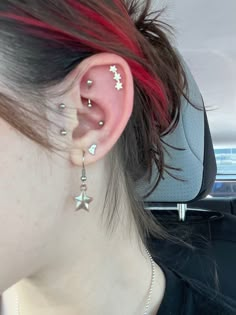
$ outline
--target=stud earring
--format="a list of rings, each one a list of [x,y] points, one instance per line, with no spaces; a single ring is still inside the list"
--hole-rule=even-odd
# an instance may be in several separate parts
[[[63,103],[62,103],[58,106],[60,110],[65,110],[66,109],[66,105]],[[67,131],[64,129],[63,128],[60,132],[60,135],[65,136],[67,135]]]
[[[81,189],[81,194],[77,197],[74,198],[77,204],[76,205],[76,210],[74,211],[78,211],[82,209],[88,211],[89,213],[89,205],[93,200],[93,198],[88,196],[87,195],[87,187],[86,183],[87,179],[85,167],[85,153],[83,150],[83,164],[81,180],[82,182],[80,189]]]
[[[100,121],[99,124],[99,126],[104,126],[105,122],[104,124],[104,121]]]
[[[93,83],[93,81],[92,80],[88,80],[87,83],[88,88],[90,89]]]
[[[59,109],[60,109],[64,110],[66,107],[67,106],[63,103],[59,105]]]
[[[98,145],[94,144],[88,149],[90,150],[88,150],[91,155],[95,155],[96,153],[97,146]]]
[[[110,67],[110,72],[114,73],[114,75],[113,79],[118,82],[116,83],[115,87],[118,91],[122,89],[123,89],[123,83],[121,81],[122,77],[121,79],[121,74],[120,74],[117,72],[118,70],[116,66],[115,65],[111,66]]]
[[[67,131],[64,129],[63,128],[60,132],[60,133],[62,136],[66,136],[67,135]]]

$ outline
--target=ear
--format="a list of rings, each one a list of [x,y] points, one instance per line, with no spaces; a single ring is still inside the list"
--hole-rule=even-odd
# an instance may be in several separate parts
[[[77,78],[70,95],[70,103],[76,110],[77,117],[73,117],[73,121],[78,122],[72,128],[73,132],[72,137],[72,145],[70,151],[70,157],[73,164],[82,166],[83,151],[85,151],[85,157],[86,165],[93,163],[107,155],[112,148],[116,143],[122,134],[129,120],[133,110],[134,94],[134,90],[133,77],[128,63],[121,57],[114,54],[100,53],[86,59],[78,65],[73,74]],[[93,155],[89,150],[93,145],[96,149]],[[99,122],[104,122],[104,124],[99,124]]]

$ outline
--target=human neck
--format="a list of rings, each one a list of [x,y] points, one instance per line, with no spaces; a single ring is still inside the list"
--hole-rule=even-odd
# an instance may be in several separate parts
[[[76,315],[80,314],[87,315],[104,314],[123,315],[143,314],[150,286],[152,273],[150,260],[143,245],[141,253],[136,234],[131,232],[128,237],[126,231],[119,226],[112,237],[108,237],[98,224],[86,225],[81,226],[80,237],[76,240],[74,233],[80,228],[73,224],[67,225],[68,228],[56,236],[57,241],[51,249],[54,253],[52,260],[32,276],[22,280],[12,287],[12,299],[15,295],[15,289],[19,295],[20,315]],[[153,298],[150,308],[156,310],[162,299],[164,292],[164,280],[160,268],[156,265],[156,276],[157,280],[154,285]]]

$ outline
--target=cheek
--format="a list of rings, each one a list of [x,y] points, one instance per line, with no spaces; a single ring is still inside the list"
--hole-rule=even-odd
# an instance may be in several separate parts
[[[49,165],[49,159],[37,149],[32,150],[33,143],[22,145],[22,142],[16,141],[14,147],[12,142],[12,146],[7,148],[0,156],[0,294],[10,286],[33,272],[43,264],[45,259],[43,253],[56,227],[62,211],[63,201],[65,197],[59,189],[64,189],[56,186],[60,184],[61,168],[57,170]],[[58,195],[54,193],[58,189]]]

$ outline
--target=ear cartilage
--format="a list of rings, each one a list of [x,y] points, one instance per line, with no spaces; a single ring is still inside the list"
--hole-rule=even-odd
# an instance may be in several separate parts
[[[118,91],[122,89],[123,89],[123,83],[121,82],[122,78],[121,79],[121,74],[120,74],[117,72],[118,70],[116,66],[114,65],[112,66],[110,66],[110,72],[114,73],[114,75],[113,79],[117,82],[115,87]]]

